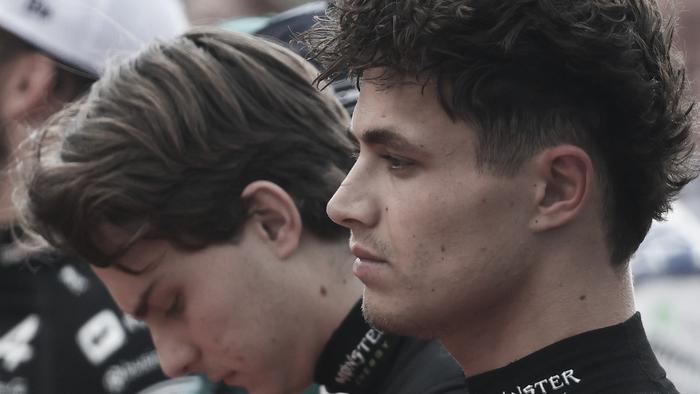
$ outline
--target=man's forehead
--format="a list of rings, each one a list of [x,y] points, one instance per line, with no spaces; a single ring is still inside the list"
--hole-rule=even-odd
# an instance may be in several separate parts
[[[399,130],[403,133],[431,124],[450,121],[440,104],[434,85],[421,85],[414,82],[385,85],[379,81],[377,82],[369,82],[361,89],[357,105],[352,117],[351,127],[356,138],[366,130],[375,129]]]
[[[403,112],[411,113],[417,110],[441,110],[436,82],[432,79],[407,76],[393,76],[388,79],[384,78],[380,70],[366,75],[361,79],[358,106],[363,100],[371,101],[370,106],[374,107],[379,106],[386,109],[390,108],[395,112]]]

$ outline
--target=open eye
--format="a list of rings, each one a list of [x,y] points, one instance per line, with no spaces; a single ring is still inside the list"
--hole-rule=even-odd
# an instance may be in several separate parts
[[[412,161],[407,159],[392,155],[387,154],[379,156],[384,160],[387,161],[390,169],[395,170],[402,170],[413,165]]]

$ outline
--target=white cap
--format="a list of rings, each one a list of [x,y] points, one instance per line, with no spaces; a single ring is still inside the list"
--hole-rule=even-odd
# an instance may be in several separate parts
[[[108,61],[128,56],[153,39],[158,38],[167,39],[183,33],[189,26],[180,0],[0,0],[0,27],[10,32],[61,61],[96,76],[100,75]]]

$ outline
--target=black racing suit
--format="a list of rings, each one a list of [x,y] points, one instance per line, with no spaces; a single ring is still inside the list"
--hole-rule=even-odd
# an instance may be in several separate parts
[[[580,334],[546,347],[507,366],[472,377],[466,381],[471,394],[677,394],[678,392],[667,378],[663,369],[659,364],[647,340],[641,321],[640,314],[637,313],[621,324]]]
[[[361,311],[360,303],[358,303],[331,337],[317,363],[314,379],[330,393],[368,394],[466,394],[464,376],[460,367],[439,343],[387,334],[372,328],[364,321]]]

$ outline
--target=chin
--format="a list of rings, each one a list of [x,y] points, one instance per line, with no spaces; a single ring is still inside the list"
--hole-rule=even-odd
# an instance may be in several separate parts
[[[363,316],[369,325],[384,332],[413,337],[427,339],[432,339],[437,337],[437,333],[433,326],[430,318],[421,318],[422,314],[412,312],[410,307],[403,305],[399,307],[389,307],[378,304],[366,291],[363,297],[362,308]]]

